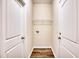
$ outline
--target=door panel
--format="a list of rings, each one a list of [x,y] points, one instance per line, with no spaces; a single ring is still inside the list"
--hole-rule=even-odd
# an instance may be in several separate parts
[[[12,1],[7,0],[7,26],[6,24],[7,28],[7,32],[6,36],[7,34],[7,39],[13,37],[18,36],[16,35],[21,35],[21,25],[22,15],[23,17],[22,13],[22,9],[17,3],[15,0],[10,0]]]
[[[62,58],[74,58],[76,56],[71,52],[71,47],[68,46],[68,44],[67,39],[63,38],[60,40],[60,42],[59,53],[59,57]],[[70,49],[70,50],[68,49],[69,47]],[[72,49],[74,48],[73,46]],[[71,43],[71,42],[70,41],[70,43]],[[65,45],[65,43],[66,43],[66,44]],[[72,46],[72,45],[71,44],[71,46]],[[73,51],[74,51],[74,50],[73,49]]]
[[[6,51],[10,50],[11,49],[18,44],[22,42],[20,35],[19,37],[16,37],[6,41]]]
[[[61,46],[60,49],[60,58],[73,58],[73,55],[63,46]]]
[[[60,46],[60,57],[64,57],[68,58],[71,57],[69,58],[74,57],[79,57],[79,47],[77,35],[78,33],[78,27],[77,29],[78,24],[78,20],[77,16],[78,18],[77,9],[78,11],[77,6],[77,0],[67,0],[64,5],[60,7],[59,16],[59,25],[61,34],[60,37],[61,35]]]
[[[62,28],[61,31],[63,36],[64,36],[70,40],[76,42],[77,42],[76,38],[77,34],[76,36],[77,31],[76,33],[77,29],[77,16],[76,12],[77,14],[76,7],[77,7],[76,4],[76,0],[67,0],[63,7],[62,8],[62,23],[61,21],[62,26],[61,24]]]
[[[23,45],[23,40],[21,40],[21,36],[24,35],[22,33],[22,29],[21,29],[23,25],[22,25],[21,21],[23,20],[23,8],[19,6],[15,0],[7,0],[7,6],[6,4],[7,8],[7,9],[6,13],[7,11],[6,18],[7,18],[6,21],[6,41],[5,45],[6,43],[5,47],[6,45],[5,51],[6,57],[15,58],[16,57],[21,58],[19,57],[24,57],[23,54],[24,53],[23,50],[24,46]]]
[[[19,58],[17,57],[21,58],[23,57],[22,54],[22,49],[23,51],[22,47],[23,48],[22,44],[23,43],[19,44],[8,51],[6,53],[7,57],[10,58]]]
[[[79,44],[75,43],[72,42],[64,38],[62,38],[62,45],[65,46],[66,49],[70,52],[72,52],[70,53],[74,56],[72,57],[76,57],[79,58]]]

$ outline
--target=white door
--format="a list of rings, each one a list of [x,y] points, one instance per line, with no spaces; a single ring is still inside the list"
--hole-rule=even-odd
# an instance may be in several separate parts
[[[5,36],[4,34],[4,41],[3,46],[4,44],[3,48],[4,46],[4,51],[5,57],[12,58],[20,58],[24,57],[23,53],[24,54],[23,50],[24,52],[24,44],[22,39],[25,39],[23,38],[22,37],[23,34],[22,33],[23,26],[22,28],[23,24],[22,26],[23,16],[23,7],[19,6],[17,2],[15,1],[17,0],[7,0],[5,1],[3,0],[3,7],[4,11],[3,9],[3,15],[5,15],[5,17],[3,16],[4,17],[3,20],[4,28],[3,26]]]
[[[79,57],[79,46],[77,40],[77,20],[78,22],[77,15],[77,0],[64,0],[60,2],[60,6],[59,17],[60,18],[59,21],[60,31],[61,33],[60,38],[61,36],[60,45],[60,57],[67,57],[65,58],[74,57]],[[63,3],[63,1],[64,1],[64,2]]]

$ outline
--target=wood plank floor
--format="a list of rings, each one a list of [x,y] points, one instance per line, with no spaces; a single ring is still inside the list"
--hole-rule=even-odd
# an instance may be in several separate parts
[[[31,58],[55,58],[53,53],[51,49],[52,48],[34,48],[32,53],[30,57]]]

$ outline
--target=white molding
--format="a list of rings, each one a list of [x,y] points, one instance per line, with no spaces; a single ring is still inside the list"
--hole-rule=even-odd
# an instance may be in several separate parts
[[[72,53],[64,46],[61,47],[66,50],[72,57],[73,55],[73,58],[77,58],[76,57],[75,55],[72,54],[74,53]]]
[[[33,48],[51,48],[51,46],[33,46]]]
[[[31,55],[34,48],[32,48],[29,54],[28,58],[30,58]]]
[[[58,58],[53,48],[51,48],[53,53],[56,59],[57,58]]]

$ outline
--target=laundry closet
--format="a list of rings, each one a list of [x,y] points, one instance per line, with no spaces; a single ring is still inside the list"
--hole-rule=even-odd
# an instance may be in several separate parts
[[[31,55],[34,48],[51,48],[56,59],[57,58],[79,58],[79,0],[0,0],[0,58],[18,58],[30,58]],[[23,3],[23,4],[21,3],[22,1]]]
[[[52,25],[52,21],[53,23],[52,16],[52,4],[51,0],[47,1],[49,0],[44,1],[40,0],[42,1],[38,0],[33,0],[33,21],[32,19],[33,25],[33,45],[36,49],[38,47],[39,48],[43,47],[43,48],[47,47],[48,48],[49,47],[50,49],[51,46],[52,41],[51,43],[52,40],[52,30],[53,32]]]

